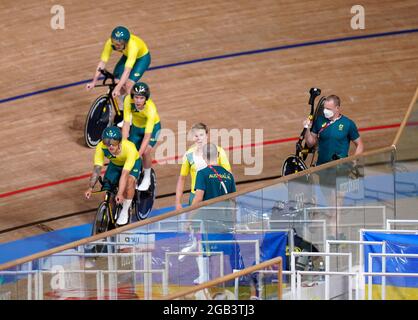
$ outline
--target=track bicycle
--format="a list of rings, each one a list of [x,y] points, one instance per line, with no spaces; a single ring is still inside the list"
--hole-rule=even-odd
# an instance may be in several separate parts
[[[119,109],[118,100],[112,97],[112,93],[117,84],[114,75],[105,69],[99,69],[100,73],[104,76],[102,85],[97,85],[94,87],[108,87],[107,93],[100,95],[92,104],[87,116],[84,128],[84,136],[85,142],[88,147],[93,148],[100,142],[102,133],[105,128],[123,120],[123,110]]]
[[[309,154],[312,154],[311,162],[310,166],[313,166],[314,159],[315,157],[316,147],[308,147],[306,141],[304,143],[304,138],[307,128],[304,128],[302,131],[296,144],[296,150],[295,154],[289,155],[285,160],[282,166],[282,170],[281,175],[284,176],[298,172],[308,169],[308,167],[305,162]],[[311,88],[309,92],[310,93],[309,104],[311,108],[309,118],[313,124],[317,118],[323,111],[324,104],[326,97],[321,97],[315,108],[315,99],[321,95],[321,89],[317,88]]]
[[[96,212],[95,220],[93,224],[92,235],[108,231],[114,229],[118,226],[116,222],[122,208],[122,204],[116,204],[115,198],[117,193],[117,186],[112,186],[111,190],[101,190],[93,193],[99,193],[106,192],[104,200],[100,204]],[[137,221],[145,220],[149,215],[152,210],[156,195],[156,175],[154,169],[151,169],[151,181],[149,189],[141,192],[135,188],[135,192],[131,207],[128,212],[129,216],[128,223],[130,223],[132,217],[135,217]],[[138,186],[143,178],[143,171],[142,171],[137,183]],[[101,176],[99,177],[99,181],[103,188],[104,183]]]
[[[117,204],[115,199],[117,192],[117,186],[112,186],[111,190],[102,190],[94,192],[95,194],[105,192],[105,198],[100,204],[96,211],[95,222],[94,220],[92,231],[92,235],[105,232],[113,229],[117,227],[116,221],[120,212],[122,208],[122,204]],[[99,181],[103,188],[104,183],[101,177],[99,177]]]

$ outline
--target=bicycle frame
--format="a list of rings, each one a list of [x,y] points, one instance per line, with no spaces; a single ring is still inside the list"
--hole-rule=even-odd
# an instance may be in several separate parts
[[[116,222],[114,218],[112,204],[111,202],[112,194],[110,191],[106,191],[105,198],[105,200],[104,200],[107,204],[107,211],[108,217],[112,224],[115,225],[116,225]]]
[[[116,84],[114,76],[111,73],[104,69],[99,69],[100,73],[104,76],[102,85],[97,85],[94,87],[108,87],[108,90],[107,95],[112,105],[116,115],[120,117],[122,112],[119,107],[118,100],[113,98],[112,93],[117,84]],[[111,83],[106,83],[107,79],[111,79]]]
[[[284,162],[282,166],[282,176],[287,175],[284,173],[290,174],[288,169],[294,172],[290,172],[293,173],[305,170],[308,168],[305,162],[308,156],[308,154],[312,154],[312,158],[311,160],[310,167],[312,167],[315,156],[316,151],[316,147],[309,147],[305,139],[305,132],[310,129],[304,128],[300,134],[296,146],[295,154],[287,157]],[[325,101],[325,97],[322,97],[317,105],[315,109],[315,100],[321,93],[321,89],[317,88],[311,88],[309,92],[310,94],[309,102],[310,108],[309,120],[315,121],[322,103]],[[304,142],[304,145],[301,144]]]
[[[106,209],[106,213],[108,220],[114,226],[116,226],[116,222],[115,217],[113,213],[114,211],[112,197],[114,200],[115,194],[115,193],[111,191],[107,190],[102,190],[98,191],[92,192],[92,194],[98,194],[104,192],[105,192],[104,201],[100,204],[105,203]],[[100,176],[98,181],[99,181],[102,186],[103,186],[103,182],[101,177]],[[97,216],[97,211],[96,214]]]

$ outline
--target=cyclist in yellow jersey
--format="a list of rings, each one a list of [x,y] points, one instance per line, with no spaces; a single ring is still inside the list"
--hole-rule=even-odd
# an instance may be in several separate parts
[[[207,142],[208,127],[202,123],[198,123],[193,126],[191,131],[194,145],[187,150],[183,157],[183,161],[176,188],[176,194],[175,205],[177,210],[182,208],[181,202],[186,178],[190,173],[191,179],[191,191],[189,199],[189,205],[191,205],[195,194],[195,187],[197,171],[204,169],[207,165],[206,161],[203,159],[202,148]],[[217,157],[218,164],[231,173],[231,166],[227,156],[223,148],[217,145],[218,153],[218,159]]]
[[[141,191],[145,191],[149,188],[151,180],[152,156],[152,152],[156,144],[161,128],[160,119],[155,104],[150,98],[150,90],[148,85],[143,82],[138,82],[133,87],[130,95],[126,95],[124,102],[124,123],[122,129],[122,135],[124,139],[128,139],[135,144],[140,156],[143,160],[144,172],[144,177],[137,189]],[[130,125],[131,119],[132,121],[132,125]]]
[[[112,94],[115,97],[129,93],[135,83],[139,81],[143,74],[148,68],[151,62],[151,57],[147,46],[143,40],[135,35],[131,34],[127,28],[119,26],[112,31],[111,36],[105,43],[101,56],[101,60],[98,65],[95,75],[92,81],[86,85],[87,90],[91,90],[97,82],[101,74],[98,70],[103,69],[108,61],[113,50],[123,53],[115,68],[113,73],[119,81]]]
[[[122,140],[122,133],[118,127],[112,126],[105,129],[102,135],[102,141],[97,145],[94,160],[94,168],[90,180],[89,187],[85,193],[85,197],[89,200],[93,189],[100,175],[101,169],[103,166],[105,157],[110,160],[104,178],[103,190],[111,190],[113,186],[118,184],[118,192],[115,199],[118,204],[124,204],[117,221],[115,222],[119,225],[124,225],[128,223],[128,211],[131,205],[135,190],[136,181],[141,171],[141,160],[134,144],[127,140]]]

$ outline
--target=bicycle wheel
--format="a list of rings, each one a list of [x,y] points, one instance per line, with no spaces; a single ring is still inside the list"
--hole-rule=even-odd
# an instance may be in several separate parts
[[[326,97],[321,97],[316,107],[313,117],[312,123],[314,123],[319,115],[323,115],[324,104],[326,99]]]
[[[145,191],[140,191],[136,190],[135,195],[135,210],[136,216],[139,221],[147,218],[153,207],[154,202],[156,197],[156,176],[155,171],[151,168],[151,183],[149,189]]]
[[[303,160],[298,157],[294,155],[289,155],[286,159],[283,164],[282,169],[282,176],[284,176],[299,172],[308,169],[306,165]]]
[[[106,202],[102,202],[99,206],[96,213],[96,217],[93,225],[92,234],[93,235],[107,231],[109,227],[109,221],[108,212],[107,214],[108,207]]]
[[[105,94],[100,96],[95,100],[91,106],[88,114],[86,119],[85,128],[84,132],[85,142],[88,147],[93,148],[100,142],[102,133],[105,128],[111,124],[112,114],[112,108],[110,100],[107,94]]]

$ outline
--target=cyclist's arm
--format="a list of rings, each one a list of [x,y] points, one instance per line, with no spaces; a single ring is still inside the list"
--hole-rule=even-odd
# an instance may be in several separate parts
[[[204,190],[196,189],[195,194],[195,196],[193,200],[192,205],[199,203],[203,201],[205,191]]]
[[[125,68],[129,68],[132,69],[136,62],[138,58],[138,54],[140,50],[140,48],[136,42],[137,41],[129,41],[127,45],[128,46],[127,53],[127,58],[125,64]]]
[[[101,171],[101,166],[97,165],[95,165],[93,171],[93,172],[90,178],[89,185],[90,189],[93,189],[99,178]]]
[[[150,107],[149,111],[148,111],[146,124],[144,137],[140,147],[139,152],[139,153],[142,158],[142,155],[145,151],[150,141],[152,133],[154,128],[156,115],[156,111],[155,107]]]
[[[94,160],[94,166],[98,166],[102,167],[104,164],[104,158],[105,160],[104,152],[102,148],[103,146],[103,142],[101,141],[96,147],[95,151]]]
[[[89,187],[85,192],[85,196],[88,200],[91,197],[92,191],[94,187],[97,182],[100,175],[101,170],[101,166],[97,165],[95,165],[93,171],[92,175],[91,175],[89,183]]]
[[[187,158],[187,153],[183,156],[181,169],[176,188],[176,196],[175,205],[178,210],[181,206],[181,201],[184,189],[185,180],[188,175],[189,175],[190,171],[190,164]]]
[[[123,196],[126,190],[129,176],[131,171],[133,168],[138,157],[137,151],[135,145],[131,142],[122,140],[122,144],[126,143],[126,147],[127,157],[125,163],[123,167],[121,176],[119,180],[119,188],[117,196],[117,201],[123,200],[124,198]]]
[[[97,67],[96,72],[94,76],[94,77],[91,82],[89,82],[86,86],[87,90],[91,90],[96,84],[101,74],[99,70],[105,68],[106,62],[102,61],[100,61]]]
[[[305,135],[304,137],[307,145],[310,148],[314,146],[318,143],[318,133],[317,135],[318,129],[316,123],[316,122],[312,124],[312,122],[310,119],[306,119],[304,122],[304,127],[306,128]],[[312,129],[309,128],[312,127]]]
[[[181,202],[184,188],[186,177],[187,176],[180,175],[177,182],[176,190],[176,194],[175,203],[176,209],[181,209],[182,207]]]
[[[353,143],[354,143],[356,147],[354,155],[358,155],[362,153],[364,150],[364,145],[362,140],[360,137],[353,141]]]
[[[96,69],[96,73],[95,74],[92,82],[93,82],[95,85],[97,81],[101,74],[99,70],[105,68],[106,62],[102,61],[100,61]]]
[[[139,156],[142,157],[151,139],[151,135],[153,130],[154,130],[155,118],[156,113],[154,108],[150,108],[147,118],[147,122],[145,126],[145,130],[144,137],[138,151],[139,152]]]
[[[318,141],[317,134],[314,133],[309,130],[306,130],[305,135],[305,140],[307,144],[308,147],[310,148],[316,145]]]
[[[125,65],[124,71],[116,87],[115,86],[115,91],[120,91],[120,90],[126,82],[128,80],[130,73],[132,69],[133,68],[127,67]]]
[[[139,150],[138,150],[140,157],[142,157],[151,139],[151,133],[145,133]]]
[[[97,68],[93,79],[91,83],[87,84],[87,89],[90,89],[95,86],[101,74],[98,69],[104,69],[106,64],[110,57],[112,50],[111,43],[111,39],[109,38],[105,43],[100,59],[101,60],[99,63]]]
[[[124,139],[128,139],[130,131],[130,123],[125,121],[124,122],[122,129],[122,138]]]
[[[89,187],[89,188],[85,193],[86,198],[89,199],[91,195],[92,191],[92,190],[98,179],[100,175],[101,169],[104,164],[104,153],[102,148],[103,144],[101,141],[96,147],[95,151],[94,162],[94,167],[93,172],[90,178]]]
[[[122,129],[122,133],[123,139],[128,139],[130,131],[131,118],[132,114],[131,107],[131,99],[129,93],[124,99],[123,105],[124,104],[123,108],[124,112],[123,113],[123,117],[124,123]]]

